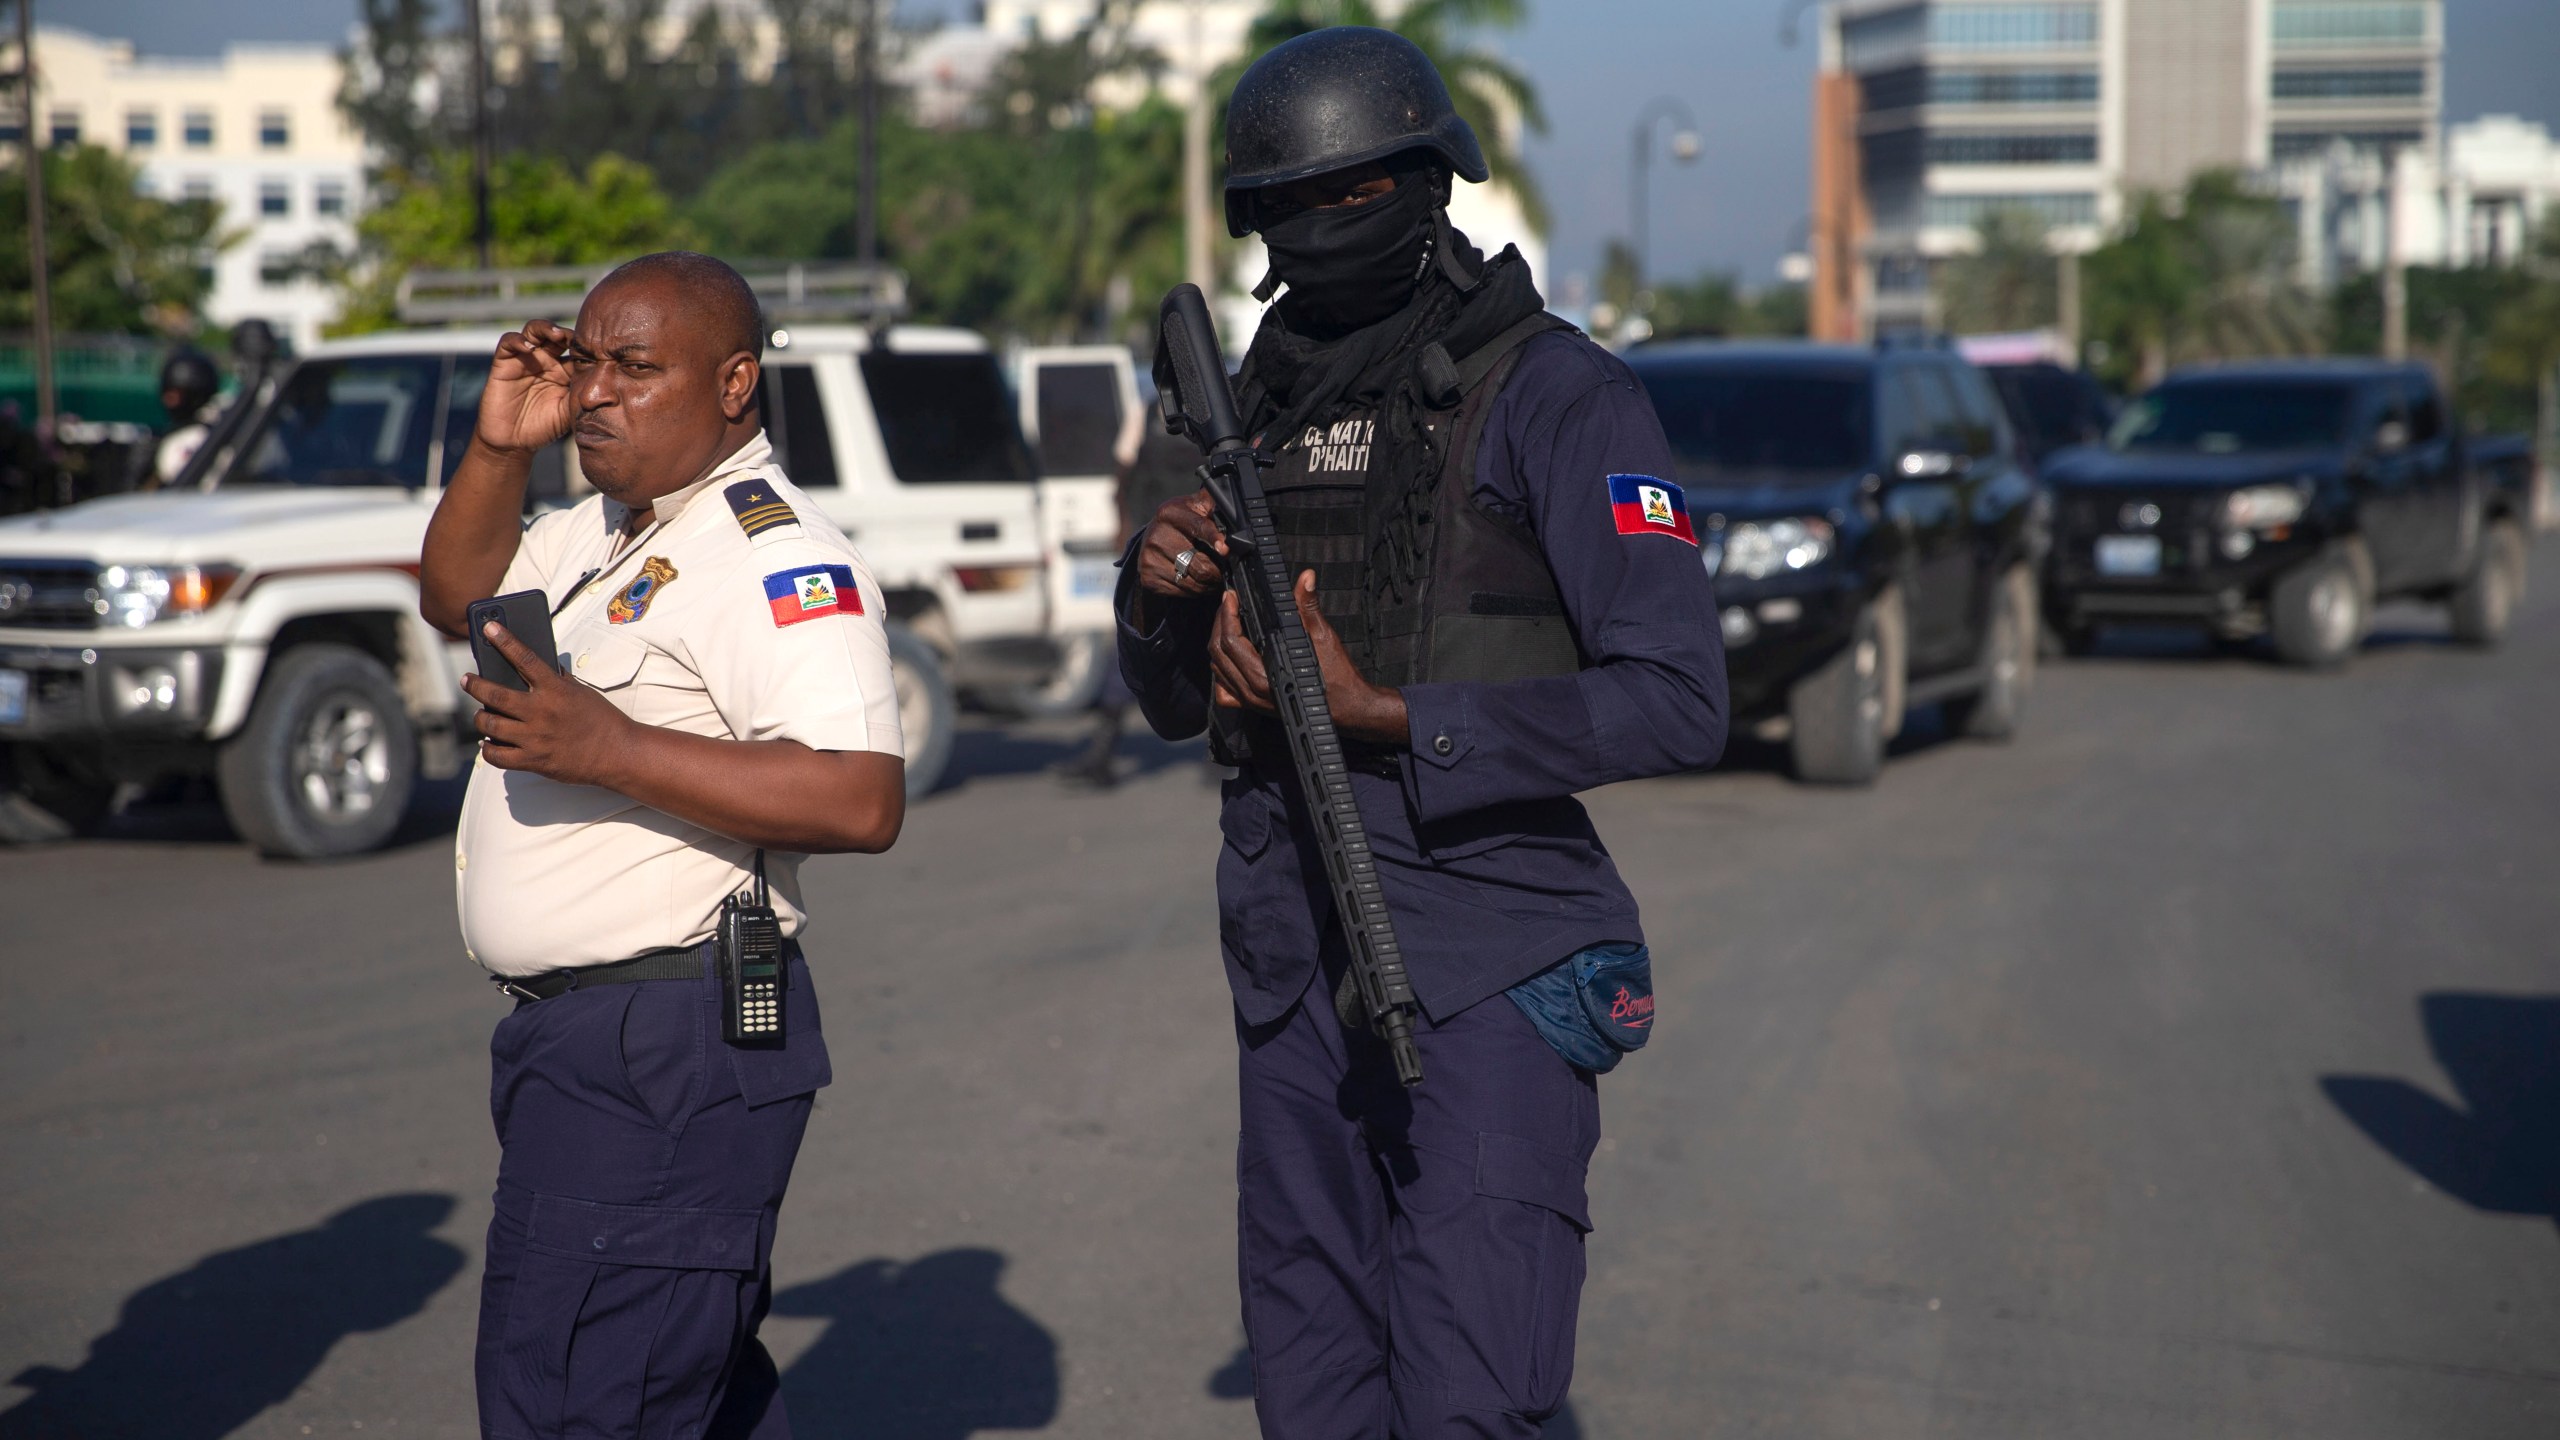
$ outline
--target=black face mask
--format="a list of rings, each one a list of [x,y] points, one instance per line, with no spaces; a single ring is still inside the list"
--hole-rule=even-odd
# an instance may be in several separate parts
[[[1434,187],[1423,177],[1414,175],[1386,194],[1365,203],[1309,210],[1262,229],[1272,272],[1289,287],[1287,310],[1291,316],[1330,330],[1348,331],[1376,323],[1402,309],[1414,294],[1434,232]]]

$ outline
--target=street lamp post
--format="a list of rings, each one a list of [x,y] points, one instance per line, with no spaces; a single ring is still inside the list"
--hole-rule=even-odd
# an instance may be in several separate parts
[[[1633,267],[1633,290],[1640,297],[1648,274],[1649,174],[1654,135],[1660,120],[1671,118],[1681,127],[1671,136],[1670,149],[1675,160],[1683,164],[1693,163],[1701,152],[1701,142],[1695,118],[1683,103],[1668,96],[1655,99],[1640,112],[1634,128],[1630,178],[1630,254]],[[1641,309],[1640,300],[1630,309]]]
[[[26,173],[26,222],[31,284],[30,294],[38,435],[49,444],[53,436],[56,408],[43,161],[49,138],[39,128],[37,67],[32,31],[32,0],[18,0],[17,27],[20,67],[22,115],[20,150]]]

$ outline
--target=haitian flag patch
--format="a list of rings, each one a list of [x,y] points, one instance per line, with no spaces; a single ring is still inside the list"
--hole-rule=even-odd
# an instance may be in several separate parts
[[[1682,488],[1675,484],[1649,475],[1615,474],[1607,477],[1616,527],[1619,534],[1669,534],[1694,546],[1698,544]]]
[[[813,565],[765,576],[763,586],[777,628],[831,615],[861,615],[863,611],[860,594],[849,565]]]

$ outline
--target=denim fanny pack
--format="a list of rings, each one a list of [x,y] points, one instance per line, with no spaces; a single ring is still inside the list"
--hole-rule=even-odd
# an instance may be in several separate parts
[[[1506,992],[1550,1046],[1570,1063],[1598,1074],[1612,1070],[1624,1055],[1643,1047],[1650,1036],[1655,1006],[1649,949],[1643,945],[1619,943],[1589,947]]]

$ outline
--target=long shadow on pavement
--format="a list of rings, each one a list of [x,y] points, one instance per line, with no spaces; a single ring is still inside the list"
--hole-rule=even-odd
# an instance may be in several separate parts
[[[1006,1258],[993,1250],[958,1247],[904,1262],[876,1258],[779,1293],[772,1308],[777,1315],[820,1317],[833,1322],[781,1378],[795,1433],[816,1437],[862,1436],[866,1440],[962,1440],[982,1430],[1043,1428],[1056,1417],[1061,1396],[1056,1341],[1049,1330],[1001,1296],[999,1282]]]
[[[2480,1210],[2560,1218],[2560,997],[2441,992],[2422,996],[2418,1008],[2432,1051],[2458,1095],[2453,1103],[2405,1079],[2356,1075],[2324,1076],[2320,1085],[2333,1104],[2367,1136],[2425,1181]]]
[[[465,1266],[464,1252],[431,1234],[455,1209],[451,1195],[409,1192],[351,1205],[317,1226],[218,1253],[137,1292],[124,1303],[116,1327],[93,1341],[87,1359],[73,1371],[38,1365],[14,1376],[11,1383],[35,1393],[0,1416],[0,1438],[20,1440],[218,1440],[294,1393],[344,1336],[387,1328],[419,1312]]]

